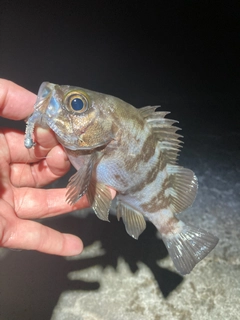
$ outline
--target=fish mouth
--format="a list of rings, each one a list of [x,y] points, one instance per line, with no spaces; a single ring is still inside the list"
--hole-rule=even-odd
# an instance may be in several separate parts
[[[27,127],[26,127],[24,143],[25,147],[29,149],[33,147],[35,143],[32,138],[35,126],[38,124],[46,128],[47,126],[53,129],[53,130],[57,135],[56,130],[54,130],[51,122],[53,117],[60,111],[61,107],[61,98],[63,94],[61,91],[60,86],[58,85],[47,82],[43,82],[40,87],[38,93],[37,99],[34,106],[34,111],[27,120]]]

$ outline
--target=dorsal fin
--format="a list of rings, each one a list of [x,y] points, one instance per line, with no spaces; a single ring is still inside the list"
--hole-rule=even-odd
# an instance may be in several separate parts
[[[161,150],[168,164],[177,164],[177,159],[181,146],[183,142],[178,139],[184,137],[176,133],[178,130],[182,130],[178,127],[172,125],[179,122],[164,117],[171,112],[159,111],[154,111],[160,106],[147,106],[140,109],[139,110],[142,115],[146,120],[149,125],[151,126],[154,133],[158,141],[159,141]]]
[[[195,199],[198,187],[198,183],[197,178],[194,173],[194,172],[189,169],[176,165],[167,164],[166,169],[168,176],[166,186],[164,192],[165,197],[169,199],[169,206],[172,213],[179,213],[185,210],[190,206],[191,206]]]

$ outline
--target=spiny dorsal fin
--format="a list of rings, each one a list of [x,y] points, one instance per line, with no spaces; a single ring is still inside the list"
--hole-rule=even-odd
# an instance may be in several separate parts
[[[118,201],[117,206],[117,216],[118,220],[123,219],[127,233],[135,239],[138,239],[139,235],[144,231],[146,227],[146,223],[144,218],[142,214],[137,211],[127,204],[121,201]]]
[[[156,137],[159,141],[162,152],[167,162],[171,164],[176,164],[178,155],[180,150],[182,141],[178,139],[184,137],[176,133],[176,131],[181,130],[180,128],[172,125],[179,122],[164,117],[171,112],[159,111],[154,111],[160,106],[149,106],[138,109],[142,115],[146,120],[149,125],[151,126],[154,133]]]

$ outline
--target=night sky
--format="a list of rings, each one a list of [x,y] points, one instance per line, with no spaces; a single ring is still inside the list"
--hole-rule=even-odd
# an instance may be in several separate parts
[[[161,104],[163,110],[172,111],[172,117],[179,120],[182,127],[188,129],[184,134],[191,134],[195,130],[208,132],[212,134],[223,134],[228,131],[236,132],[240,126],[240,121],[236,115],[240,105],[239,80],[240,70],[239,66],[240,4],[233,1],[161,1],[157,2],[121,1],[41,1],[14,1],[1,1],[0,22],[0,76],[11,80],[37,93],[40,82],[47,81],[60,84],[70,84],[117,96],[137,107]]]

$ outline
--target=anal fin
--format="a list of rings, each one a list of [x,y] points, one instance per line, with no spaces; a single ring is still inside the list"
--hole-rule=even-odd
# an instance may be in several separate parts
[[[146,222],[143,216],[143,215],[127,204],[121,201],[118,201],[117,208],[117,216],[118,220],[123,219],[127,233],[135,239],[138,239],[139,235],[145,230],[146,226]]]
[[[202,260],[206,256],[210,253],[212,249],[216,246],[218,242],[218,238],[213,235],[202,229],[187,225],[180,221],[181,226],[181,230],[178,234],[169,236],[162,236],[162,238],[172,259],[176,269],[181,275],[189,274],[196,264]]]

